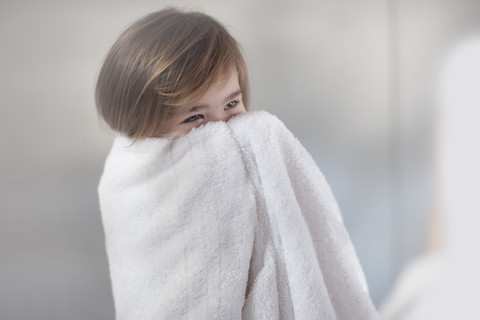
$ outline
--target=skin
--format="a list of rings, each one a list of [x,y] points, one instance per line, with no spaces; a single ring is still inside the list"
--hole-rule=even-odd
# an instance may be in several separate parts
[[[238,72],[235,70],[228,73],[213,85],[194,105],[185,116],[174,125],[171,130],[162,136],[176,138],[185,135],[192,129],[208,122],[213,121],[227,121],[234,116],[246,112],[242,99],[242,94],[238,79]]]

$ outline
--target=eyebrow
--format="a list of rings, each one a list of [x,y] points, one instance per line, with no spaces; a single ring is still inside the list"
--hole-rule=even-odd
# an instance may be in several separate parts
[[[229,95],[224,99],[224,104],[228,102],[232,99],[238,96],[243,92],[241,91],[243,90],[239,89]],[[188,110],[188,113],[195,112],[204,109],[208,107],[208,105],[197,105],[199,106],[195,106]]]

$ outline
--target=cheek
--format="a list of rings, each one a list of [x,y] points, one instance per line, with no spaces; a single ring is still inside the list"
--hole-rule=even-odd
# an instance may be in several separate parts
[[[169,131],[166,133],[161,135],[161,137],[177,138],[186,134],[190,132],[193,127],[197,126],[193,124],[187,125],[185,125],[181,124],[183,125],[178,125],[174,127]]]

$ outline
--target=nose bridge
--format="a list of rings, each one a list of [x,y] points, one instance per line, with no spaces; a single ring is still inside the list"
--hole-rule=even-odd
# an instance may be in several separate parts
[[[223,110],[223,108],[214,108],[214,110],[211,110],[211,111],[208,118],[209,121],[228,121],[230,117],[228,113]]]

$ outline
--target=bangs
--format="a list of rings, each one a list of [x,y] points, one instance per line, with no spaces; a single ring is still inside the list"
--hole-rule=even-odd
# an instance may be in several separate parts
[[[176,51],[183,53],[171,59],[171,64],[159,75],[155,91],[158,94],[166,98],[165,105],[181,107],[198,98],[204,93],[227,72],[235,68],[239,68],[241,56],[236,42],[227,32],[219,32],[218,28],[206,28],[200,35],[197,29],[196,39],[186,39],[184,48],[177,48]]]

